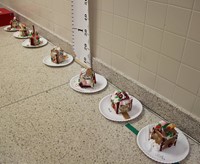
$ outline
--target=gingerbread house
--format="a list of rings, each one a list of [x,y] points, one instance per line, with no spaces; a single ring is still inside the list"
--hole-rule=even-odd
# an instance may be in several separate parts
[[[96,83],[96,79],[94,71],[93,72],[92,68],[87,68],[89,69],[84,68],[80,70],[82,71],[81,72],[79,78],[79,86],[83,88],[94,87],[94,86]]]
[[[35,46],[40,44],[40,38],[38,34],[39,33],[35,31],[35,28],[33,24],[33,31],[31,33],[30,41],[30,45]]]
[[[19,21],[15,16],[10,22],[11,29],[12,28],[18,28],[19,26]]]
[[[67,55],[64,55],[64,51],[60,48],[62,47],[54,47],[51,51],[51,60],[52,62],[57,64],[61,63],[67,59]]]
[[[167,123],[167,122],[162,121],[160,122],[154,127],[153,128],[151,134],[151,139],[153,139],[159,146],[160,144],[160,146],[159,150],[161,151],[172,146],[173,145],[175,146],[177,141],[178,135],[177,131],[175,129],[175,125],[171,123]]]
[[[118,90],[114,92],[111,96],[111,104],[116,113],[117,114],[121,113],[125,113],[131,110],[132,109],[132,105],[133,99],[131,98],[130,97],[128,93],[124,91],[120,90]]]
[[[21,37],[25,37],[29,35],[29,31],[26,26],[25,24],[20,23],[19,25],[20,29],[19,30],[19,34]]]

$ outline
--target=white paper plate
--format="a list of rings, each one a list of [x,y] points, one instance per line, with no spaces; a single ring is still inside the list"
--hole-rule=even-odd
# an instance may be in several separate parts
[[[21,39],[26,39],[30,37],[31,36],[20,36],[20,32],[18,31],[14,33],[13,32],[13,36],[16,38]]]
[[[23,43],[22,41],[22,45],[23,47],[32,48],[38,48],[46,45],[48,42],[45,38],[40,37],[40,40],[42,43],[38,45],[34,46],[30,45],[30,43],[29,39],[26,39]]]
[[[100,91],[104,89],[107,85],[107,80],[102,76],[96,73],[95,74],[96,78],[96,82],[97,82],[94,86],[93,88],[81,88],[78,84],[79,75],[77,75],[70,80],[70,87],[76,91],[78,92],[85,93],[95,93]]]
[[[149,133],[149,129],[152,129],[153,126],[155,126],[155,124],[152,124],[145,127],[140,130],[137,136],[137,143],[139,147],[144,153],[146,155],[150,158],[158,162],[165,163],[174,163],[182,161],[188,154],[189,152],[189,144],[187,139],[183,133],[177,127],[176,129],[178,133],[178,137],[176,145],[169,148],[165,149],[161,151],[158,151],[152,148],[151,149],[147,148],[150,146],[151,147],[149,144],[148,137]]]
[[[51,60],[51,56],[49,55],[45,57],[44,56],[43,62],[44,64],[52,67],[60,67],[68,65],[73,61],[73,57],[70,55],[66,53],[64,54],[68,56],[68,57],[65,61],[59,64],[53,63]]]
[[[16,28],[11,28],[9,31],[8,28],[12,27],[9,25],[5,27],[4,26],[4,30],[8,32],[14,32],[19,30]]]
[[[129,119],[125,119],[122,114],[116,114],[115,110],[112,108],[111,103],[111,94],[106,96],[100,101],[99,105],[99,109],[101,114],[108,119],[114,121],[122,122],[125,121],[129,121],[133,119],[134,119],[140,115],[143,109],[142,105],[139,100],[138,100],[132,96],[130,96],[133,100],[132,109],[128,113],[130,117]]]

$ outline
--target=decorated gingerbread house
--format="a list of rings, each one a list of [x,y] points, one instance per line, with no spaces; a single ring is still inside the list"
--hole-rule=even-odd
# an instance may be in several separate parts
[[[151,139],[155,140],[155,141],[159,146],[160,144],[160,149],[158,150],[162,151],[163,149],[171,147],[173,145],[175,146],[177,141],[178,135],[177,131],[175,129],[175,125],[171,123],[168,123],[164,121],[159,122],[155,127],[153,127],[151,134]]]
[[[33,31],[31,32],[30,41],[30,45],[35,46],[40,44],[41,42],[40,43],[40,38],[38,34],[39,33],[35,31],[35,28],[33,24]]]
[[[15,16],[10,22],[11,29],[12,28],[18,28],[19,26],[19,21]]]
[[[111,96],[111,104],[116,113],[117,114],[121,113],[125,113],[131,110],[132,109],[132,105],[133,99],[131,98],[130,97],[128,93],[124,91],[120,90],[118,90],[114,92]]]
[[[26,26],[25,24],[21,23],[19,25],[20,29],[19,30],[19,34],[21,37],[25,37],[29,35],[29,31]]]
[[[64,51],[60,48],[62,47],[54,47],[51,51],[51,60],[52,62],[57,64],[61,63],[67,59],[67,55],[64,55]]]
[[[87,68],[89,69],[82,68],[81,71],[79,78],[79,86],[83,88],[91,87],[95,87],[94,86],[96,83],[96,79],[94,71],[93,72],[92,68]]]

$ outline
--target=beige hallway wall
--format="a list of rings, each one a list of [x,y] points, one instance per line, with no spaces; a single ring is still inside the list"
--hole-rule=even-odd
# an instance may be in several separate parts
[[[19,13],[23,15],[37,23],[41,26],[49,30],[53,33],[54,33],[63,39],[71,43],[72,42],[71,33],[71,0],[15,0],[17,1],[11,0],[0,0],[0,4],[1,3],[13,9]]]
[[[99,0],[93,1],[91,0],[90,13],[91,18],[92,54],[97,58],[126,75],[136,80],[171,100],[180,106],[200,117],[200,0]]]

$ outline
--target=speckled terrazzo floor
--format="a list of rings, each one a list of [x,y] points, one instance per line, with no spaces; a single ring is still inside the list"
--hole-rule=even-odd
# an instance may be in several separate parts
[[[103,91],[92,95],[86,94],[81,94],[74,91],[69,87],[69,82],[72,77],[79,73],[80,67],[76,62],[66,67],[58,68],[51,68],[43,65],[42,60],[49,52],[53,45],[49,44],[44,47],[36,49],[28,49],[21,46],[23,40],[19,40],[12,37],[13,33],[6,32],[0,27],[0,54],[1,58],[0,63],[0,163],[16,164],[34,164],[38,163],[47,164],[56,163],[67,164],[76,163],[85,164],[96,163],[100,164],[109,163],[127,163],[156,163],[143,154],[138,147],[136,141],[136,136],[124,126],[126,123],[118,123],[107,120],[100,113],[98,107],[99,101],[105,96],[113,92],[116,88],[111,84]],[[154,123],[160,120],[160,119],[145,109],[140,117],[130,122],[138,130],[150,123]],[[194,164],[200,162],[200,146],[189,138],[190,146],[190,153],[186,159],[181,162]]]

